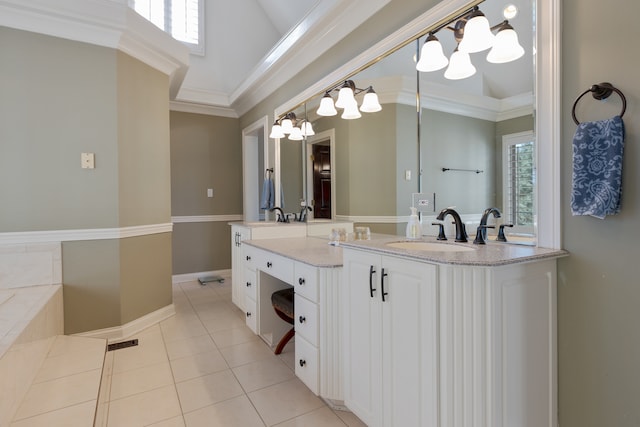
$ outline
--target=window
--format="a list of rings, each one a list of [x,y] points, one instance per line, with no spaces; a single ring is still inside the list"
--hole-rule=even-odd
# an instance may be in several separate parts
[[[506,223],[514,225],[513,232],[532,235],[534,231],[535,215],[535,156],[534,137],[532,132],[503,135],[503,211]]]
[[[130,0],[130,6],[139,14],[166,32],[172,35],[172,37],[186,44],[190,47],[192,53],[200,54],[204,54],[203,32],[204,28],[203,20],[204,14],[204,1],[200,0]]]

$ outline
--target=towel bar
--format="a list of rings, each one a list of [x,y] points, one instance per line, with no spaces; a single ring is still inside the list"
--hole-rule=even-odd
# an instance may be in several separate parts
[[[616,92],[620,97],[623,103],[621,112],[619,117],[622,117],[626,110],[626,99],[622,92],[610,83],[606,82],[601,82],[603,83],[593,85],[588,89],[578,96],[573,105],[572,110],[572,118],[576,125],[579,125],[580,123],[577,118],[575,113],[576,107],[580,99],[587,93],[591,92],[594,99],[599,100],[603,100],[609,97],[612,92]]]

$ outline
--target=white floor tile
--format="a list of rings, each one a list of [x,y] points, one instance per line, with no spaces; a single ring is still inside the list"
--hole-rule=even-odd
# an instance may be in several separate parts
[[[116,400],[110,403],[107,426],[112,427],[135,426],[144,426],[177,417],[182,414],[174,384],[157,389]]]
[[[345,427],[346,425],[331,409],[325,406],[321,408],[276,425],[278,427]]]
[[[204,407],[245,394],[243,390],[233,374],[230,370],[226,370],[178,383],[176,385],[182,409],[185,414]]]
[[[18,420],[89,401],[97,401],[101,374],[101,368],[96,370],[85,372],[32,385],[27,393],[13,419]]]
[[[232,368],[274,356],[270,349],[261,340],[257,340],[241,344],[220,349],[223,356],[229,365]]]
[[[96,407],[96,401],[91,400],[80,404],[67,407],[18,421],[11,424],[11,427],[86,427],[92,425],[94,420],[94,415]]]
[[[196,354],[215,351],[217,348],[212,339],[208,334],[171,341],[166,342],[167,354],[170,360],[178,359],[179,358]]]
[[[253,341],[261,339],[245,326],[239,328],[222,330],[211,333],[211,336],[218,348],[222,348]]]
[[[158,422],[159,423],[150,424],[149,427],[185,427],[185,424],[183,416],[179,416],[170,419]]]
[[[236,398],[232,399],[213,405],[208,406],[193,412],[185,414],[186,427],[263,427],[265,425],[247,397],[243,395]]]
[[[180,382],[213,373],[229,369],[229,367],[219,351],[215,351],[196,354],[176,359],[170,361],[175,383]]]
[[[174,384],[172,373],[169,362],[164,362],[124,372],[117,373],[112,376],[111,387],[110,400],[116,400],[128,396],[144,392]]]
[[[324,402],[312,393],[299,379],[296,378],[291,380],[258,390],[247,394],[263,420],[270,426],[299,416],[324,406]]]
[[[247,364],[233,368],[233,372],[245,391],[248,393],[262,388],[293,379],[295,376],[294,372],[279,359],[274,357]]]

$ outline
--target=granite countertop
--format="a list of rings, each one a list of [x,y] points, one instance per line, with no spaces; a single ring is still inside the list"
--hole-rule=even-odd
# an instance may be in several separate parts
[[[568,251],[490,241],[485,245],[476,245],[471,242],[467,243],[439,242],[434,238],[426,237],[418,241],[452,245],[459,245],[473,249],[465,252],[445,252],[412,250],[389,247],[388,243],[409,241],[400,236],[373,234],[371,240],[364,240],[341,242],[339,246],[330,245],[328,239],[319,237],[304,237],[246,240],[242,242],[251,246],[269,251],[288,258],[318,267],[339,267],[343,265],[343,256],[342,247],[359,249],[376,253],[399,256],[421,261],[444,264],[478,266],[496,266],[563,257],[568,255]]]
[[[568,252],[564,250],[542,248],[531,246],[489,241],[484,245],[476,245],[471,242],[465,243],[456,243],[452,241],[440,242],[433,237],[425,237],[419,241],[440,244],[459,245],[474,249],[469,251],[457,252],[424,251],[404,249],[391,247],[387,243],[410,241],[404,237],[387,235],[377,235],[370,240],[348,241],[340,244],[346,248],[354,248],[382,254],[401,256],[412,259],[443,264],[478,266],[496,266],[555,258],[567,256]]]
[[[341,246],[331,246],[327,238],[315,237],[295,237],[293,238],[284,238],[245,240],[242,243],[261,249],[267,250],[276,254],[317,267],[325,267],[333,268],[343,266],[343,255]]]

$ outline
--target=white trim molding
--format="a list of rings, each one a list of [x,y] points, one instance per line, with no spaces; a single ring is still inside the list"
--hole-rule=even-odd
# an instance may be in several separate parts
[[[176,314],[173,303],[162,308],[129,322],[124,325],[107,328],[75,334],[73,336],[105,339],[110,343],[120,341],[124,339],[129,338],[138,333]]]
[[[172,111],[190,113],[231,118],[238,118],[237,112],[229,108],[213,106],[214,105],[199,104],[194,102],[184,101],[179,99],[170,102],[170,110]],[[180,93],[182,93],[182,88]]]
[[[74,241],[97,240],[119,239],[172,232],[173,228],[173,223],[166,223],[162,224],[155,224],[114,228],[85,229],[65,230],[28,231],[24,232],[6,232],[0,233],[0,244],[11,244],[34,243]]]
[[[237,214],[233,214],[231,215],[211,215],[189,216],[172,216],[172,223],[192,223],[215,222],[224,222],[243,221],[243,215]]]
[[[0,26],[38,33],[120,50],[169,76],[170,80],[170,98],[175,98],[187,72],[189,64],[189,48],[139,15],[127,5],[127,1],[87,0],[0,0]]]

